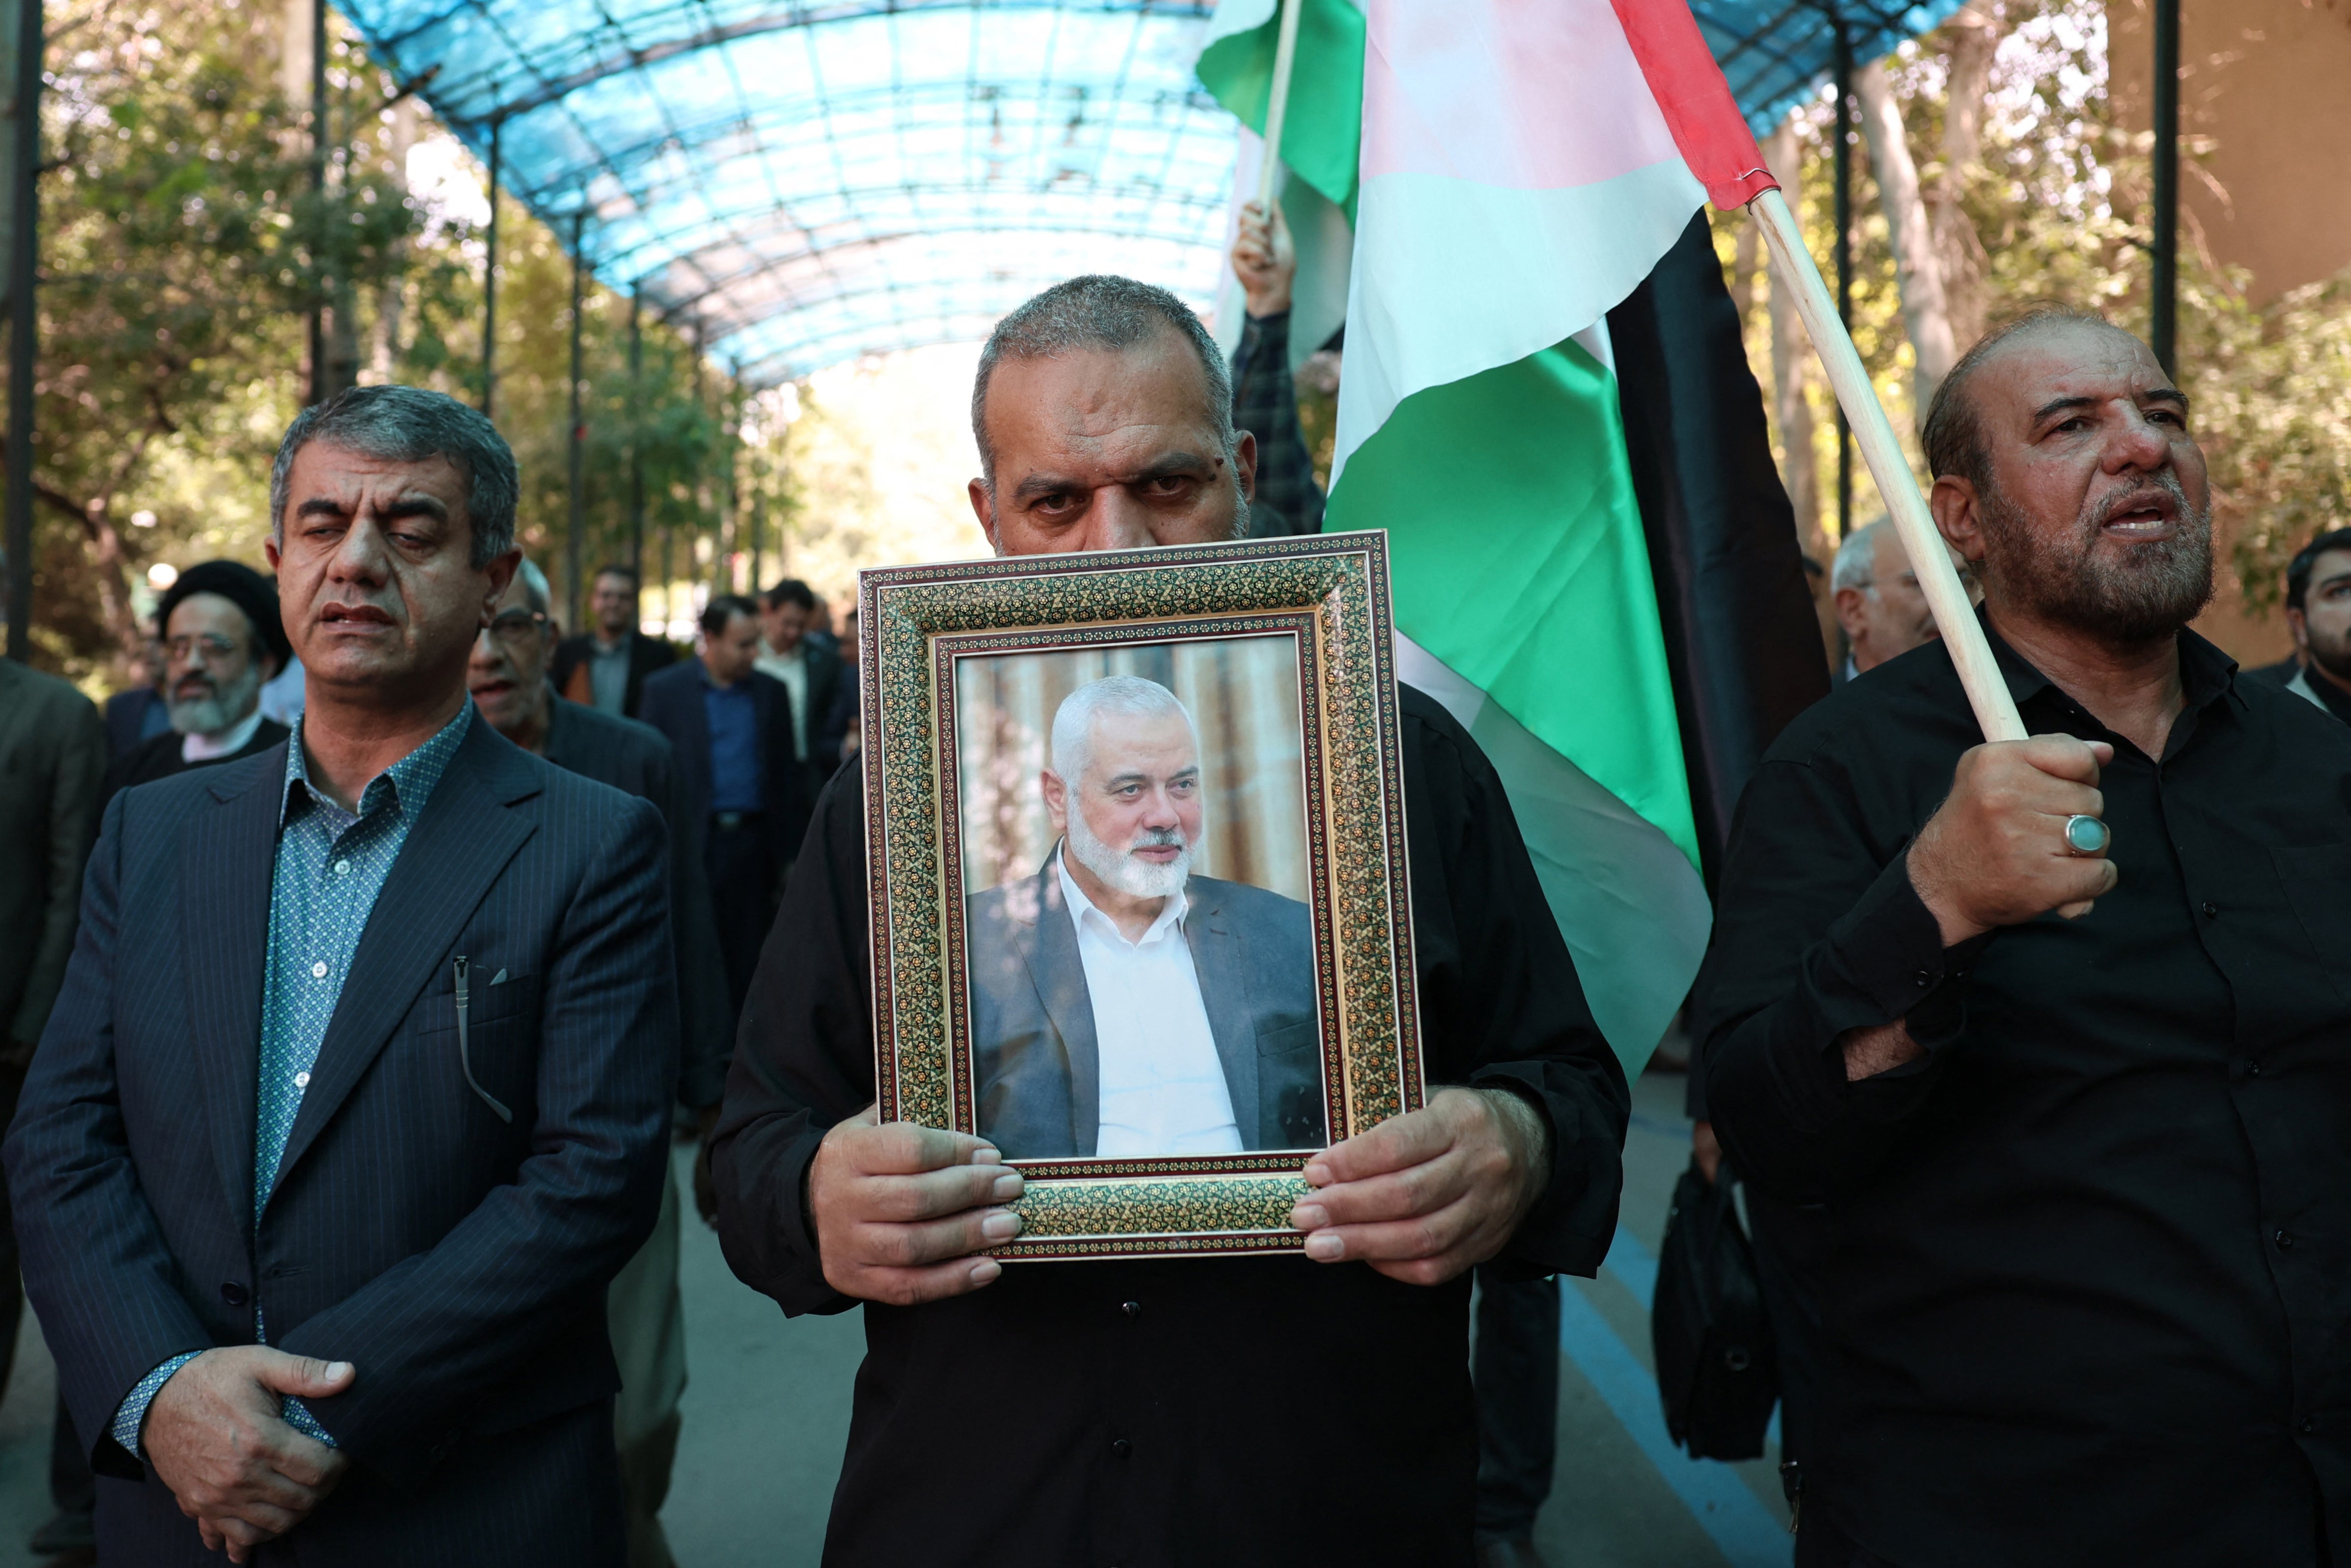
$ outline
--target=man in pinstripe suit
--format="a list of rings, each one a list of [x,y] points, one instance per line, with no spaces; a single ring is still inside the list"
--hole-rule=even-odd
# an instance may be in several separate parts
[[[604,1322],[604,1287],[654,1223],[677,1068],[677,1025],[660,816],[650,804],[544,764],[477,719],[465,688],[468,652],[516,569],[514,458],[486,418],[441,394],[381,385],[351,391],[296,420],[273,472],[273,542],[287,629],[307,672],[307,708],[290,742],[250,758],[124,791],[110,806],[87,880],[78,940],[5,1150],[29,1291],[50,1334],[68,1408],[98,1473],[100,1562],[374,1563],[618,1564],[623,1556],[610,1407],[617,1379]]]

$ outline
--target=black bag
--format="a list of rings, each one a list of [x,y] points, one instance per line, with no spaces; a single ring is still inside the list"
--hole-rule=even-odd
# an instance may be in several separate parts
[[[1652,1309],[1653,1344],[1659,1387],[1669,1433],[1693,1458],[1734,1460],[1760,1458],[1779,1389],[1776,1347],[1766,1312],[1750,1240],[1741,1226],[1734,1200],[1735,1179],[1727,1165],[1719,1168],[1719,1180],[1710,1185],[1694,1163],[1678,1180],[1662,1246]]]

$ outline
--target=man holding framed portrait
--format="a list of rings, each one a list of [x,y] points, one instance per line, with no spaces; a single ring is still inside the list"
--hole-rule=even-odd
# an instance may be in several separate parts
[[[868,575],[865,747],[828,786],[752,988],[714,1152],[723,1242],[737,1273],[794,1313],[864,1307],[868,1351],[826,1545],[828,1563],[1468,1564],[1477,1448],[1467,1364],[1468,1270],[1485,1261],[1528,1277],[1595,1270],[1613,1235],[1629,1092],[1593,1021],[1498,780],[1470,737],[1431,699],[1400,687],[1369,723],[1377,683],[1332,668],[1387,660],[1384,550],[1311,538],[1241,546],[1255,444],[1231,428],[1223,361],[1189,309],[1156,287],[1090,277],[1051,288],[1000,321],[981,361],[973,409],[984,470],[971,498],[998,562]],[[1052,597],[1057,576],[1096,601],[1040,632],[978,615],[957,635],[917,632],[872,581],[935,608]],[[1143,604],[1202,561],[1221,569],[1230,602]],[[1150,1206],[1165,1170],[1184,1200],[1123,1236],[1122,1205]],[[884,692],[921,690],[937,707],[901,725]]]

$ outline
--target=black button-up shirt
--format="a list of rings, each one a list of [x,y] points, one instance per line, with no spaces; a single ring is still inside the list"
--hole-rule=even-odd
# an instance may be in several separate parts
[[[1432,1289],[1395,1282],[1356,1262],[1325,1265],[1284,1256],[1206,1260],[1017,1262],[978,1292],[913,1308],[865,1305],[866,1357],[857,1379],[851,1435],[827,1535],[828,1564],[1182,1568],[1345,1563],[1355,1568],[1468,1568],[1478,1446],[1467,1366],[1468,1276]],[[1510,1084],[1539,1109],[1551,1129],[1551,1181],[1499,1263],[1515,1277],[1595,1270],[1614,1234],[1629,1094],[1619,1065],[1595,1025],[1495,772],[1471,738],[1429,698],[1406,687],[1398,702],[1422,1036],[1431,1083]],[[735,1272],[792,1312],[841,1311],[857,1304],[828,1285],[801,1203],[806,1170],[827,1128],[874,1100],[862,778],[852,762],[826,789],[748,997],[714,1151],[722,1242]]]
[[[1827,1204],[1835,1243],[1823,1282],[1831,1385],[1808,1516],[1818,1504],[1866,1549],[1906,1568],[2321,1563],[2321,1532],[2351,1551],[2351,732],[2295,695],[2234,677],[2228,659],[2193,633],[2180,636],[2185,705],[2159,759],[2146,758],[1994,638],[2028,729],[2114,743],[2101,783],[2120,885],[2076,922],[2048,915],[1948,949],[1907,876],[1906,848],[1949,790],[1959,753],[1980,739],[1946,649],[1937,642],[1858,679],[1791,725],[1747,789],[1739,810],[1698,1013],[1714,1122],[1732,1166],[1771,1192]],[[1837,1037],[1902,1018],[1926,1058],[1848,1085]]]

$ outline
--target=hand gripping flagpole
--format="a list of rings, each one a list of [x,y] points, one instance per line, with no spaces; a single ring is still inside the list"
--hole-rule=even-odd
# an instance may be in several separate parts
[[[2010,691],[1881,403],[1782,193],[1773,185],[1748,203],[1782,278],[1792,291],[1794,303],[1893,521],[1987,740],[2023,739],[2027,734]]]
[[[1260,173],[1256,201],[1270,224],[1274,178],[1281,143],[1300,22],[1301,0],[1281,0],[1280,28],[1265,123]]]
[[[1754,139],[1687,5],[1673,0],[1609,0],[1685,162],[1724,212],[1744,206],[1756,219],[1882,496],[1987,740],[2022,739],[2028,733],[1882,406],[1784,197],[1762,162]]]

